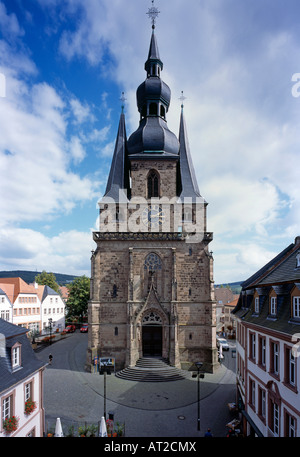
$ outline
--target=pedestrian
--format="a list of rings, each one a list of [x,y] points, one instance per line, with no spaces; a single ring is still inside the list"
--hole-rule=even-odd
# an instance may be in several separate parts
[[[52,354],[49,354],[49,364],[51,365],[52,364],[52,360],[53,358]]]
[[[212,432],[211,434],[211,430],[212,429],[208,428],[204,436],[207,437],[213,437]]]

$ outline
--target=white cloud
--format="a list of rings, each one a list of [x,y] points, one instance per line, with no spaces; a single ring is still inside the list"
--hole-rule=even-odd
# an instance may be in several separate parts
[[[0,225],[4,226],[12,222],[20,224],[24,221],[38,220],[71,211],[78,202],[96,198],[96,184],[91,179],[74,174],[70,166],[71,157],[77,163],[82,161],[86,155],[79,138],[74,136],[69,140],[67,133],[68,125],[66,111],[66,104],[54,88],[45,83],[30,84],[20,78],[17,72],[10,72],[6,78],[7,87],[6,97],[0,99],[1,106],[0,115],[1,134],[0,139],[0,171],[1,175],[0,186],[0,202],[1,220]]]
[[[34,270],[45,269],[43,270],[59,273],[65,273],[77,275],[90,274],[90,255],[94,245],[91,232],[81,232],[74,230],[63,232],[56,236],[48,237],[44,234],[34,230],[18,228],[11,228],[8,230],[0,229],[0,262],[4,270],[22,269],[27,270]]]
[[[218,0],[191,1],[188,8],[182,0],[173,0],[171,9],[162,1],[157,5],[161,13],[157,22],[156,33],[164,68],[162,77],[172,90],[171,106],[167,117],[169,128],[178,133],[180,104],[178,99],[182,89],[187,99],[184,107],[191,150],[201,192],[208,201],[208,229],[215,232],[214,249],[218,275],[244,275],[272,253],[277,253],[296,236],[300,223],[299,170],[299,100],[291,96],[291,75],[300,71],[299,30],[296,11],[290,6],[281,7],[281,2],[253,1],[246,6],[238,0],[226,2]],[[91,129],[87,132],[80,128],[69,144],[66,133],[71,117],[80,125],[93,118],[90,107],[76,98],[71,98],[71,115],[64,98],[48,85],[40,84],[32,88],[17,77],[20,72],[37,73],[35,65],[24,52],[18,57],[0,40],[0,52],[5,50],[3,68],[11,61],[7,89],[14,101],[5,101],[5,116],[0,114],[0,123],[4,122],[4,138],[0,138],[0,150],[4,179],[3,188],[11,190],[5,202],[0,202],[0,211],[11,218],[26,219],[27,211],[23,201],[31,202],[28,217],[38,217],[72,209],[77,202],[93,195],[92,183],[73,174],[68,167],[72,158],[82,163],[87,141],[107,143],[96,145],[100,158],[112,156],[114,142],[108,136],[109,126]],[[144,64],[147,57],[151,27],[145,13],[151,5],[135,0],[128,0],[124,14],[124,1],[67,0],[62,7],[58,0],[39,0],[40,5],[55,18],[55,27],[47,32],[57,34],[61,55],[71,62],[76,60],[98,68],[102,75],[117,82],[126,95],[126,122],[128,136],[138,127],[135,91],[145,77]],[[11,15],[7,28],[21,38],[22,30]],[[39,195],[25,186],[24,168],[27,172],[27,178],[36,181]],[[239,245],[230,240],[230,233],[239,240],[244,237],[245,243]],[[102,91],[102,103],[111,106],[107,93]],[[13,179],[11,185],[6,177],[8,171]],[[245,256],[253,251],[252,258]],[[107,108],[108,120],[111,113]]]
[[[73,136],[70,141],[70,151],[72,156],[75,163],[75,164],[79,164],[84,158],[86,154],[86,153],[83,147],[79,138],[74,136]]]

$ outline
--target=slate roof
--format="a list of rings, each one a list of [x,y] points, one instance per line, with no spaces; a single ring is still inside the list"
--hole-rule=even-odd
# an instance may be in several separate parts
[[[38,360],[31,346],[30,340],[27,336],[28,330],[10,323],[0,318],[0,393],[3,392],[16,384],[21,382],[40,369],[41,369],[47,365],[43,362]],[[21,368],[13,370],[11,364],[11,349],[17,342],[21,344]]]
[[[269,262],[261,269],[242,284],[242,290],[237,305],[233,311],[234,314],[245,322],[253,324],[279,332],[291,335],[300,332],[300,321],[294,320],[291,315],[291,291],[294,287],[298,287],[300,293],[300,267],[296,267],[297,263],[296,258],[300,251],[300,240],[298,236],[295,241]],[[277,297],[277,313],[275,317],[269,314],[269,294],[273,289]],[[257,292],[259,299],[259,313],[255,313],[254,306],[254,293]]]

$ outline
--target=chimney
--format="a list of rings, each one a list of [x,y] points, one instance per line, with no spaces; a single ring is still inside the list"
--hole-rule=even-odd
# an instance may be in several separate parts
[[[300,244],[300,236],[297,236],[295,239],[295,245],[296,245]]]

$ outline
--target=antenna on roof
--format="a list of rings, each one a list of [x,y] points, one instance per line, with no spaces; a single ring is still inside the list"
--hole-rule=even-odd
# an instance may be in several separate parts
[[[156,19],[158,15],[160,12],[154,5],[154,0],[152,0],[152,7],[148,9],[148,13],[145,13],[148,15],[152,22],[152,29],[155,29],[155,25]]]

